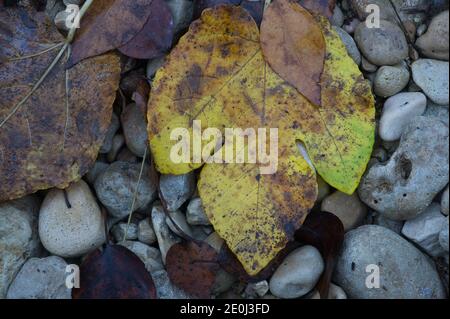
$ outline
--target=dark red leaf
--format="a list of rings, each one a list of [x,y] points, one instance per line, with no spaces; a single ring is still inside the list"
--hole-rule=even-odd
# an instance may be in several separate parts
[[[135,254],[123,246],[117,245],[107,245],[103,250],[98,249],[88,255],[80,267],[80,288],[71,290],[73,299],[156,299],[156,292],[153,281],[144,264]]]
[[[334,10],[336,4],[336,0],[299,0],[300,4],[305,8],[312,13],[319,14],[320,14],[328,18],[332,18]]]
[[[151,10],[151,4],[154,0],[136,0],[132,1],[126,0],[95,0],[91,5],[82,19],[81,24],[81,28],[77,30],[72,46],[72,54],[67,65],[71,66],[86,58],[98,55],[125,45],[140,32],[151,15],[159,14]]]
[[[174,26],[172,14],[167,4],[162,0],[153,0],[150,6],[150,10],[152,13],[142,29],[136,36],[124,45],[117,49],[122,53],[130,57],[138,59],[151,59],[159,56],[168,50],[169,50],[172,44],[174,33]]]
[[[344,228],[339,218],[333,214],[326,212],[314,212],[309,214],[301,228],[295,233],[295,239],[302,244],[306,244],[314,246],[320,251],[325,262],[325,269],[316,287],[322,298],[327,298],[331,279],[337,257],[341,247],[344,237]]]
[[[216,250],[204,242],[186,241],[172,246],[169,250],[166,257],[166,264],[168,275],[172,283],[192,295],[201,298],[210,298],[216,279],[217,274],[220,269],[218,262],[218,258]]]

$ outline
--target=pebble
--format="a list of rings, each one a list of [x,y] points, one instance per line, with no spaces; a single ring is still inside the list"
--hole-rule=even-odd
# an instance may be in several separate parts
[[[360,20],[356,18],[352,18],[342,26],[343,30],[347,32],[347,33],[351,35],[354,34],[355,31],[358,26],[361,22]]]
[[[446,293],[432,260],[421,252],[405,239],[384,227],[372,225],[365,225],[346,233],[340,255],[338,258],[333,280],[339,286],[344,287],[349,298],[356,299],[434,299],[446,298]],[[375,271],[367,267],[371,265],[379,268],[379,289],[369,289],[366,285],[366,281],[371,279],[370,275],[376,276]]]
[[[381,20],[380,24],[380,28],[368,28],[365,23],[359,24],[355,31],[355,40],[362,53],[367,60],[373,64],[380,66],[387,65],[394,65],[398,64],[403,60],[407,58],[409,53],[408,45],[403,31],[397,25],[385,20]]]
[[[186,237],[186,235],[190,237],[193,237],[193,232],[191,228],[187,223],[185,214],[178,210],[177,211],[173,211],[169,212],[169,216],[166,216],[166,222],[170,230],[180,237]]]
[[[193,19],[194,7],[193,1],[185,0],[166,0],[167,5],[168,5],[173,17],[174,25],[174,33],[178,33],[188,27]]]
[[[448,216],[449,214],[449,186],[447,186],[447,187],[443,193],[442,195],[441,202],[441,211],[444,215]]]
[[[335,215],[342,221],[345,231],[358,227],[362,222],[366,216],[367,212],[367,208],[364,203],[361,202],[357,194],[350,195],[337,191],[327,197],[322,201],[321,210],[325,212],[329,212]]]
[[[269,284],[266,279],[262,281],[254,283],[250,283],[246,286],[245,291],[245,295],[250,298],[256,298],[265,296],[268,293],[269,289]]]
[[[190,225],[204,225],[208,226],[211,225],[211,224],[206,214],[203,209],[201,199],[197,197],[198,198],[195,198],[191,199],[187,207],[186,213],[187,221]]]
[[[445,219],[445,223],[443,225],[442,229],[439,234],[439,242],[441,246],[448,255],[449,249],[449,219],[448,215]]]
[[[140,242],[134,241],[126,241],[124,242],[120,242],[119,244],[125,247],[137,255],[144,264],[147,271],[151,274],[158,271],[163,270],[164,268],[161,257],[161,253],[157,248],[146,245]]]
[[[316,203],[318,203],[322,202],[324,198],[330,194],[331,192],[330,186],[317,174],[318,195],[317,198]]]
[[[116,160],[119,161],[134,163],[140,162],[139,160],[138,162],[138,157],[134,154],[126,147],[125,147],[121,149],[117,155]]]
[[[192,298],[189,294],[172,284],[170,280],[166,271],[161,269],[160,271],[156,271],[151,274],[157,293],[157,299],[190,299]]]
[[[170,211],[174,211],[180,208],[186,200],[187,201],[191,196],[194,192],[196,188],[195,176],[193,172],[182,175],[161,175],[160,180],[160,188],[161,194],[167,204],[167,209]]]
[[[383,140],[392,142],[400,139],[406,127],[414,117],[422,115],[425,111],[427,106],[427,100],[425,95],[421,93],[411,92],[407,92],[405,93],[400,93],[390,98],[385,102],[382,113],[379,126],[379,135]]]
[[[137,236],[139,241],[146,244],[150,245],[156,242],[156,235],[153,229],[150,218],[147,218],[139,222],[137,232]]]
[[[447,164],[449,160],[449,129],[447,125],[433,118],[418,116],[406,127],[398,148],[386,164],[374,164],[363,177],[358,190],[361,200],[373,209],[379,212],[389,219],[398,220],[406,220],[414,218],[428,207],[436,195],[448,184],[449,176],[449,168]]]
[[[88,253],[94,250],[106,241],[104,219],[96,200],[89,187],[82,179],[79,182],[71,184],[65,191],[58,189],[51,189],[47,194],[40,208],[39,221],[39,236],[44,247],[52,254],[63,257],[78,257]],[[65,197],[64,192],[68,195]]]
[[[440,213],[440,205],[436,203],[432,203],[426,210],[415,218],[411,220],[406,221],[402,230],[402,234],[411,241],[415,243],[419,246],[431,256],[436,257],[443,255],[444,251],[440,244],[439,235],[447,218]]]
[[[347,296],[344,290],[340,287],[332,283],[330,283],[330,285],[328,295],[328,299],[338,299],[340,300],[347,299]]]
[[[376,225],[384,227],[400,235],[404,224],[404,221],[391,220],[376,212],[374,212],[373,220],[373,224]]]
[[[99,153],[103,154],[107,153],[111,150],[113,143],[113,139],[116,133],[120,127],[120,122],[118,117],[113,111],[111,122],[106,133],[106,135],[102,145],[99,151]]]
[[[110,150],[107,155],[107,159],[110,163],[115,161],[118,154],[125,144],[125,139],[123,135],[122,134],[119,134],[115,135],[112,142],[112,146]]]
[[[91,185],[93,185],[98,176],[108,168],[109,164],[101,161],[96,161],[92,167],[85,176],[86,181]]]
[[[137,156],[142,158],[148,145],[147,123],[145,117],[145,116],[139,108],[135,103],[130,103],[122,112],[121,119],[123,131],[125,139],[126,144],[129,150]]]
[[[449,109],[448,105],[446,106],[438,105],[430,101],[428,102],[427,108],[424,114],[424,116],[428,117],[432,117],[437,119],[441,121],[447,125],[449,125],[450,118],[449,117]]]
[[[320,277],[324,269],[324,263],[320,253],[314,246],[304,246],[295,250],[288,255],[280,266],[276,270],[270,280],[269,284],[271,293],[277,297],[286,299],[302,297],[313,289]]]
[[[361,65],[361,54],[355,42],[351,36],[344,30],[338,26],[334,26],[333,29],[337,32],[345,46],[349,55],[354,61],[357,65]]]
[[[412,65],[412,72],[414,81],[433,102],[440,105],[449,105],[449,62],[447,62],[429,59],[422,59],[415,61]]]
[[[416,44],[422,55],[429,58],[449,61],[449,10],[442,12],[433,18],[426,32],[417,39]]]
[[[54,256],[43,258],[31,258],[24,264],[9,288],[7,295],[7,299],[71,299],[71,289],[66,287],[66,268],[67,264],[61,257]]]
[[[386,98],[386,97],[390,97],[398,93],[404,89],[408,84],[410,79],[410,75],[409,71],[404,63],[400,63],[399,65],[391,66],[383,66],[378,69],[374,81],[374,93],[378,96]]]
[[[366,58],[362,57],[361,58],[361,66],[363,70],[367,72],[372,73],[376,72],[378,70],[378,66],[375,65],[369,62]]]
[[[111,215],[118,218],[122,218],[128,215],[132,204],[133,197],[139,176],[141,165],[140,163],[118,162],[114,162],[102,173],[98,177],[95,181],[94,185],[98,198],[107,209]],[[156,198],[156,192],[157,188],[149,173],[150,168],[145,164],[139,187],[136,200],[134,210],[138,210],[145,207]]]
[[[138,238],[137,233],[137,225],[133,223],[128,224],[124,222],[122,222],[117,224],[112,227],[111,232],[116,242],[120,242],[124,239],[125,233],[127,234],[126,239],[127,240],[135,240]]]
[[[333,15],[330,20],[331,24],[334,26],[341,27],[344,23],[345,17],[341,9],[338,5],[336,5],[334,10]]]
[[[166,216],[162,206],[158,201],[153,206],[151,214],[152,223],[155,234],[159,245],[159,249],[160,249],[163,262],[165,265],[165,261],[168,250],[175,244],[181,241],[179,237],[172,233],[168,226],[166,222]]]
[[[39,243],[37,222],[39,207],[39,201],[32,194],[21,199],[0,203],[0,299],[6,298],[7,289],[21,267],[29,257],[33,257],[39,255]]]

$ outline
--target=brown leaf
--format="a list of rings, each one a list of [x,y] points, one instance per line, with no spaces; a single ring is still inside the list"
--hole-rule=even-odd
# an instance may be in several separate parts
[[[147,105],[150,92],[150,86],[147,80],[141,78],[136,87],[136,91],[134,92],[133,93],[131,98],[142,112],[144,118],[146,118],[147,110]]]
[[[166,257],[166,265],[168,274],[170,279],[174,284],[187,292],[200,298],[210,298],[216,279],[217,274],[220,269],[218,262],[217,254],[216,250],[204,242],[187,241],[173,245],[169,250]]]
[[[314,14],[320,14],[328,18],[332,18],[334,10],[336,4],[336,0],[299,0],[300,4],[309,11]]]
[[[167,4],[162,0],[153,0],[149,9],[152,13],[142,29],[135,37],[125,44],[118,48],[120,52],[130,57],[138,59],[151,59],[159,56],[171,47],[174,34],[174,26],[171,12]]]
[[[73,299],[156,299],[156,290],[152,278],[146,269],[144,264],[135,254],[123,246],[117,245],[108,245],[102,250],[98,249],[88,255],[80,266],[80,288],[71,290]]]
[[[321,92],[320,81],[324,66],[326,46],[322,31],[320,27],[310,13],[293,0],[277,0],[266,9],[261,26],[261,46],[265,59],[276,73],[293,86],[303,95],[316,105],[321,105]]]
[[[325,262],[325,269],[316,287],[322,297],[323,298],[327,298],[332,275],[334,268],[337,256],[340,250],[344,237],[344,228],[339,218],[333,214],[326,212],[317,212],[309,214],[301,228],[296,232],[295,237],[296,240],[303,244],[308,244],[316,247],[320,251]]]
[[[136,0],[132,1],[126,0],[95,0],[81,21],[81,28],[78,30],[72,46],[72,54],[69,61],[69,65],[73,65],[86,58],[98,55],[114,49],[124,45],[134,38],[143,28],[152,13],[151,8],[152,0]]]
[[[86,173],[94,162],[108,128],[112,114],[112,106],[118,85],[120,70],[118,56],[109,54],[86,60],[70,69],[65,69],[67,51],[33,94],[32,89],[58,54],[62,46],[64,39],[51,22],[47,20],[44,13],[33,11],[28,12],[21,8],[7,8],[0,11],[0,56],[7,58],[0,68],[0,201],[17,198],[36,191],[53,187],[65,188],[73,181],[77,180]]]

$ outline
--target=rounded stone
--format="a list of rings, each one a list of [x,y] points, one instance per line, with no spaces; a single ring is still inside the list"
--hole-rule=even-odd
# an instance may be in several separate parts
[[[313,289],[320,277],[324,269],[324,263],[320,253],[314,246],[304,246],[295,250],[288,255],[274,273],[270,280],[269,284],[271,293],[277,297],[282,298],[297,298],[305,295]]]
[[[133,103],[128,105],[123,111],[121,117],[122,126],[126,144],[129,150],[136,155],[143,158],[146,148],[148,147],[148,142],[147,125],[144,113],[141,110],[135,103]]]
[[[386,228],[373,225],[366,225],[351,231],[346,234],[334,274],[334,280],[339,286],[344,287],[347,294],[350,298],[361,299],[425,299],[446,298],[446,293],[432,260],[423,254],[409,242]],[[373,284],[378,288],[369,288],[366,283]],[[379,277],[376,279],[377,271],[379,271]],[[376,277],[371,279],[370,274]]]
[[[105,230],[104,221],[99,207],[89,187],[84,181],[80,181],[69,186],[66,190],[54,189],[50,190],[46,196],[40,208],[39,221],[39,236],[44,247],[53,254],[63,257],[78,257],[92,251],[105,242]]]
[[[426,32],[417,39],[416,44],[417,48],[420,50],[421,54],[429,58],[443,60],[449,60],[449,11],[447,10],[442,12],[433,18]]]
[[[412,72],[414,81],[433,102],[440,105],[449,105],[449,62],[447,62],[429,59],[422,59],[415,61],[412,65]]]
[[[404,89],[408,85],[410,78],[410,74],[406,66],[402,63],[395,66],[384,66],[379,68],[376,73],[374,81],[374,91],[377,96],[384,97],[390,97],[398,93]]]

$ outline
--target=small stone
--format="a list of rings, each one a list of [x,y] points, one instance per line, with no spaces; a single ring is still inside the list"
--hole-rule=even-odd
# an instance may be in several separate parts
[[[449,60],[449,10],[442,12],[433,18],[427,31],[417,39],[416,44],[421,53],[428,58],[443,60]]]
[[[421,59],[416,61],[412,65],[412,72],[414,81],[433,102],[440,105],[449,105],[449,62],[427,59]]]
[[[320,253],[317,249],[312,246],[304,246],[295,250],[288,255],[280,266],[276,270],[270,280],[270,290],[273,295],[282,298],[297,298],[303,296],[313,289],[320,277],[324,269],[324,263]]]
[[[248,297],[252,298],[256,298],[265,296],[268,293],[269,289],[269,285],[267,281],[268,280],[264,280],[256,283],[249,283],[245,289],[245,293]]]
[[[361,57],[361,66],[363,70],[370,73],[371,74],[377,71],[379,67],[371,63],[366,59],[363,57]],[[376,76],[376,74],[373,75]]]
[[[196,189],[195,176],[193,172],[182,175],[161,175],[160,180],[160,190],[163,197],[167,204],[167,209],[170,211],[174,211],[180,208],[183,203],[190,198]]]
[[[415,218],[407,221],[405,223],[402,230],[402,234],[407,238],[415,243],[430,255],[434,257],[441,256],[444,252],[439,241],[439,234],[445,222],[446,218],[440,213],[440,204],[432,203],[426,210]]]
[[[345,18],[343,13],[341,9],[338,5],[336,5],[334,10],[333,15],[330,20],[330,21],[333,26],[341,27],[344,23]]]
[[[174,25],[174,32],[177,33],[187,28],[190,24],[193,18],[194,6],[193,1],[185,0],[166,0],[167,5],[168,5],[173,17]]]
[[[362,222],[366,216],[367,212],[367,207],[360,200],[357,194],[349,195],[337,191],[327,197],[322,201],[321,210],[325,212],[329,212],[335,215],[342,221],[345,231],[358,227]]]
[[[416,36],[418,37],[421,37],[427,30],[428,26],[426,24],[422,24],[417,28],[416,32]],[[417,43],[416,44],[417,46]]]
[[[123,135],[122,134],[118,134],[114,136],[111,149],[108,153],[107,155],[107,159],[110,163],[115,161],[118,153],[122,149],[125,144],[125,139]]]
[[[139,160],[138,162],[138,157],[134,154],[126,147],[125,147],[121,149],[117,155],[116,160],[118,161],[134,163],[140,162]]]
[[[398,221],[389,219],[385,217],[381,214],[374,212],[373,223],[374,225],[378,225],[379,226],[384,227],[398,234],[402,234],[401,233],[404,223],[403,221]]]
[[[161,257],[161,253],[157,248],[151,247],[140,242],[132,241],[126,241],[124,242],[120,242],[119,244],[125,247],[137,255],[144,264],[146,269],[149,273],[153,275],[153,273],[164,269]]]
[[[332,283],[330,283],[330,285],[328,295],[328,299],[347,299],[347,296],[344,290],[340,287]]]
[[[334,26],[333,28],[339,35],[342,41],[346,47],[348,53],[352,58],[357,65],[361,65],[361,55],[357,46],[355,42],[351,36],[344,30],[340,27]]]
[[[381,164],[374,164],[363,177],[358,190],[361,200],[373,209],[390,219],[397,220],[406,220],[413,219],[428,207],[436,195],[448,184],[449,176],[449,168],[446,164],[449,160],[449,127],[442,122],[433,118],[418,116],[409,123],[405,129],[398,148],[387,163]]]
[[[122,222],[113,226],[111,232],[116,242],[119,242],[123,240],[126,233],[126,239],[124,240],[136,240],[137,238],[137,225],[133,223],[128,224],[123,222]]]
[[[366,23],[359,24],[355,32],[355,40],[362,53],[367,60],[373,64],[380,66],[387,65],[396,65],[408,57],[409,50],[407,41],[403,32],[397,25],[385,20],[380,20],[380,28],[368,28]]]
[[[349,298],[356,299],[437,299],[446,298],[446,293],[435,266],[432,260],[421,252],[405,239],[384,227],[372,225],[366,225],[346,233],[340,254],[338,258],[333,278],[333,282],[344,288]],[[380,289],[368,288],[366,284],[370,274],[374,274],[374,270],[370,270],[369,265],[379,267]]]
[[[142,158],[148,145],[147,123],[145,117],[145,116],[139,108],[135,103],[131,103],[122,111],[121,120],[126,144],[129,150],[137,156]]]
[[[101,161],[96,161],[93,166],[88,172],[85,176],[86,181],[90,184],[93,185],[98,176],[108,168],[109,164]]]
[[[99,175],[94,184],[98,198],[107,209],[110,214],[115,217],[122,218],[128,215],[132,204],[134,194],[139,176],[141,165],[140,163],[114,162],[102,173]],[[140,181],[134,208],[135,211],[145,207],[155,199],[157,187],[151,179],[149,172],[150,168],[146,164]]]
[[[169,249],[176,243],[180,242],[180,238],[179,238],[174,234],[172,232],[169,228],[166,222],[166,216],[162,206],[158,201],[153,206],[151,214],[152,223],[153,227],[159,246],[161,253],[163,263],[165,264],[166,256]]]
[[[353,18],[347,22],[342,26],[343,30],[347,32],[348,34],[353,35],[356,29],[361,22],[359,19],[355,18]]]
[[[449,117],[449,109],[448,105],[444,106],[440,105],[438,105],[430,101],[428,102],[427,108],[424,114],[424,116],[428,117],[432,117],[439,120],[444,123],[448,125],[450,120]]]
[[[56,14],[53,21],[55,25],[59,30],[63,31],[67,31],[70,29],[68,25],[67,26],[67,22],[70,17],[70,12],[68,12],[64,10],[65,11],[61,11]]]
[[[148,79],[152,79],[158,70],[162,67],[165,62],[165,56],[161,56],[150,60],[147,63],[146,73]]]
[[[30,258],[23,266],[9,288],[7,295],[7,299],[71,299],[71,289],[66,287],[66,279],[67,275],[66,270],[67,263],[62,258],[55,256],[52,256],[41,259],[37,258]]]
[[[377,96],[384,97],[390,97],[398,93],[404,89],[408,85],[410,78],[410,74],[407,68],[404,63],[394,66],[383,66],[379,68],[376,74],[374,82],[374,91]]]
[[[203,209],[201,199],[197,197],[198,198],[192,198],[187,207],[186,218],[187,216],[187,222],[191,225],[211,225],[211,224]]]
[[[443,225],[442,229],[439,234],[439,242],[441,246],[448,255],[449,249],[449,217],[447,216]]]
[[[181,211],[177,210],[178,211],[173,211],[169,212],[169,216],[166,216],[166,222],[170,229],[172,231],[177,235],[181,237],[185,237],[186,235],[190,237],[193,237],[193,233],[191,227],[187,224],[186,217]]]
[[[212,234],[207,237],[204,241],[212,247],[219,253],[224,244],[224,240],[216,233],[218,232],[213,232]]]
[[[392,142],[400,139],[406,127],[412,120],[414,118],[421,115],[425,112],[427,104],[427,100],[425,95],[421,93],[410,93],[400,93],[388,99],[384,105],[379,127],[379,135],[383,140]]]
[[[191,299],[191,297],[185,292],[171,283],[167,273],[164,269],[159,271],[156,271],[151,274],[157,293],[157,299]]]
[[[113,139],[117,131],[120,127],[120,122],[118,117],[113,111],[111,122],[106,133],[106,135],[102,145],[99,151],[99,153],[104,154],[110,152],[111,149],[113,145]]]
[[[39,216],[39,236],[44,247],[50,252],[55,255],[63,257],[78,257],[94,250],[106,241],[104,220],[99,207],[88,185],[82,179],[79,182],[71,184],[66,190],[53,189],[48,192],[41,206]]]
[[[448,216],[449,214],[449,186],[447,186],[447,187],[442,195],[441,202],[441,211],[444,215]]]
[[[156,242],[156,235],[153,229],[150,218],[147,218],[139,222],[137,232],[138,240],[143,243],[150,245]]]
[[[38,228],[37,224],[39,208],[39,201],[35,196],[31,195],[19,199],[0,203],[0,299],[6,298],[7,289],[21,267],[29,257],[33,257],[39,255],[39,247]]]

